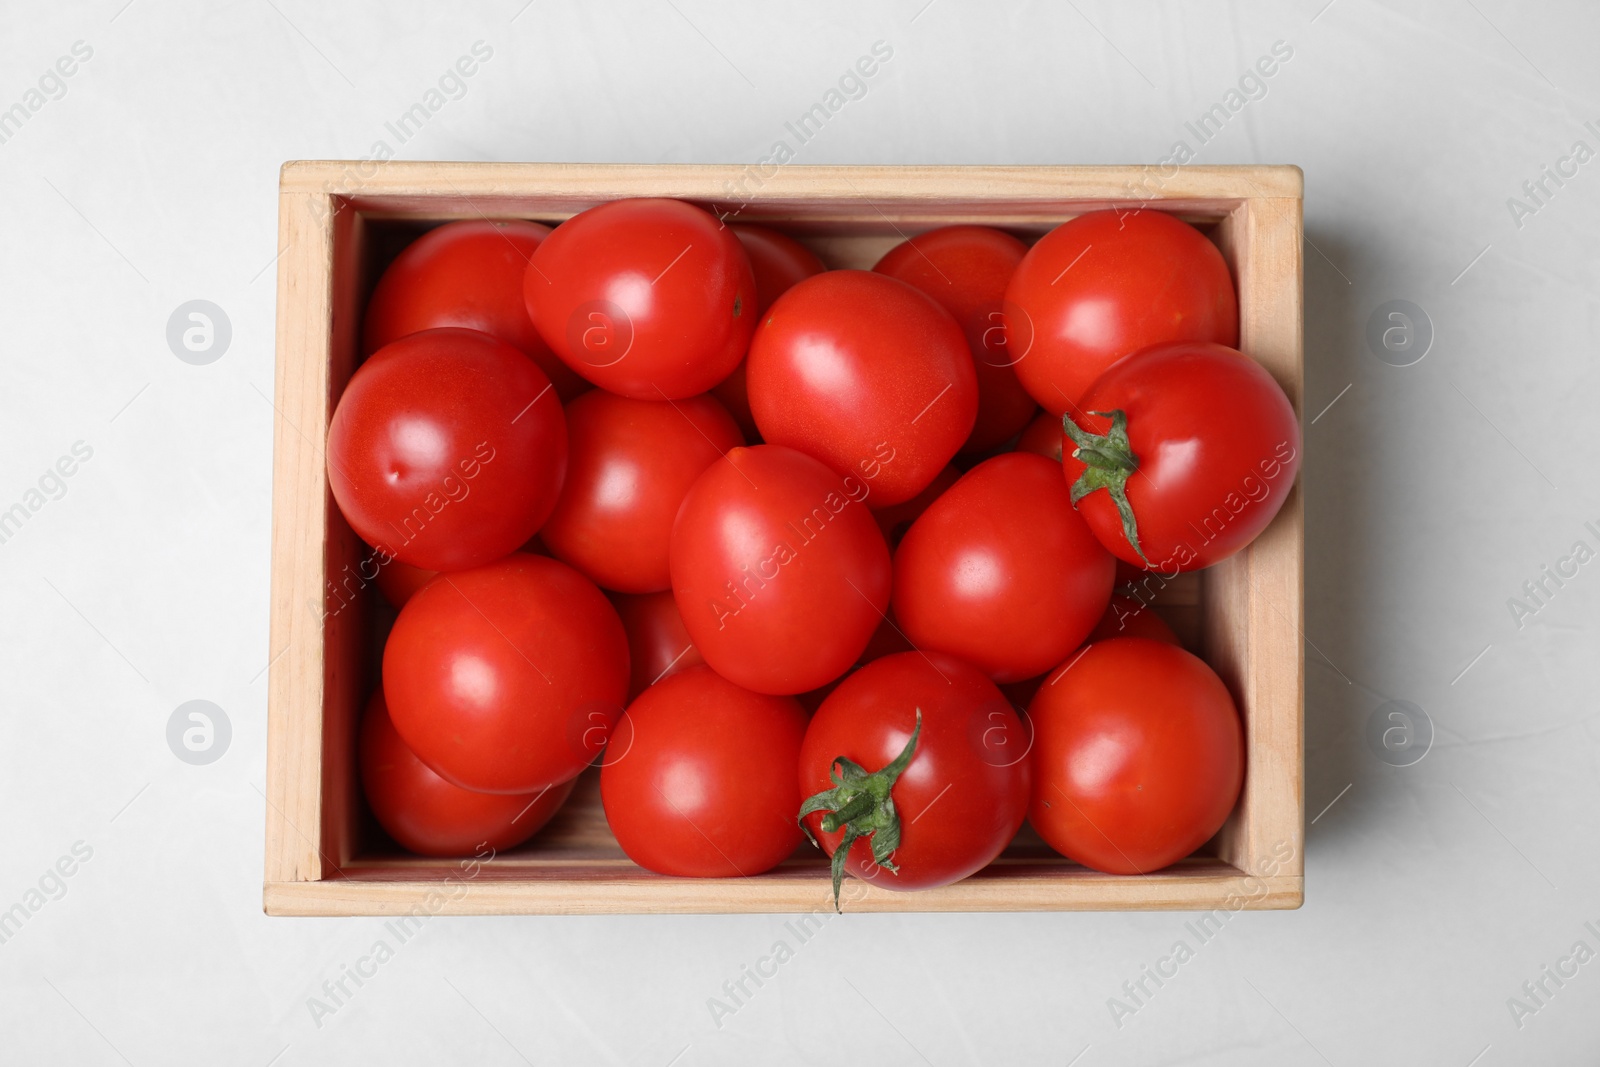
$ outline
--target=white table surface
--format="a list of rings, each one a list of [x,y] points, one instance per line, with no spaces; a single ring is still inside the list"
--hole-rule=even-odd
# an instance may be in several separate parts
[[[738,1064],[836,1061],[835,1046],[891,1064],[1592,1064],[1600,1060],[1600,961],[1562,964],[1579,941],[1600,952],[1600,812],[1595,644],[1600,562],[1586,564],[1523,620],[1507,604],[1582,541],[1600,550],[1595,368],[1600,161],[1589,161],[1518,219],[1507,201],[1581,141],[1600,151],[1600,8],[1503,0],[1359,0],[1122,5],[1099,0],[999,7],[962,0],[814,4],[782,21],[729,2],[652,0],[613,14],[552,0],[499,0],[446,16],[425,4],[101,0],[91,5],[6,3],[0,17],[0,109],[21,101],[78,41],[93,50],[0,145],[0,510],[20,501],[76,442],[93,452],[0,548],[0,906],[41,903],[0,947],[0,1061],[87,1064],[519,1063]],[[795,158],[805,163],[1155,163],[1280,40],[1293,54],[1195,157],[1202,162],[1297,162],[1306,172],[1307,436],[1307,904],[1298,912],[1239,915],[1119,1026],[1107,1001],[1187,934],[1184,914],[849,916],[831,922],[731,1017],[714,1022],[707,1002],[783,935],[779,916],[435,919],[332,1015],[314,1021],[307,1002],[381,937],[381,920],[269,920],[261,908],[277,166],[286,159],[368,156],[381,138],[403,159],[754,162],[878,40],[893,57]],[[1393,298],[1423,307],[1436,334],[1425,360],[1403,368],[1379,361],[1364,340],[1369,316]],[[1431,753],[1413,766],[1390,766],[1365,739],[1369,719],[1390,699],[1420,706],[1436,730]],[[179,361],[165,341],[168,316],[192,298],[215,302],[232,322],[229,350],[204,367]],[[192,698],[224,708],[233,736],[222,759],[192,767],[167,747],[168,717]],[[403,145],[385,129],[480,40],[493,56]],[[1548,966],[1577,971],[1533,1002],[1522,990]],[[58,883],[47,873],[78,844],[92,855]]]

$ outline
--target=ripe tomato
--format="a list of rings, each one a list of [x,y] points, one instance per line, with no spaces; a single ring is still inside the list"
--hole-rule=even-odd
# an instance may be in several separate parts
[[[569,449],[566,480],[555,508],[539,534],[550,551],[604,588],[633,594],[669,589],[668,544],[673,522],[684,495],[703,470],[729,450],[744,443],[736,423],[712,396],[702,395],[669,402],[630,399],[596,389],[574,400],[566,409]]]
[[[1268,372],[1245,355],[1221,345],[1194,342],[1156,346],[1125,359],[1095,382],[1082,399],[1085,412],[1068,420],[1068,453],[1062,465],[1074,502],[1100,542],[1126,562],[1168,574],[1207,567],[1243,549],[1271,522],[1288,496],[1299,467],[1300,431],[1292,404]]]
[[[566,468],[567,441],[564,414],[548,379],[532,360],[503,342],[473,330],[444,328],[410,335],[383,348],[357,369],[338,401],[328,432],[327,460],[330,485],[341,512],[359,537],[396,559],[426,570],[454,571],[486,563],[516,549],[538,530],[554,506]]]
[[[897,546],[912,523],[940,496],[960,479],[962,472],[953,466],[946,466],[916,497],[902,503],[874,509],[874,515],[892,551]]]
[[[525,277],[524,295],[528,311],[544,340],[574,371],[610,392],[645,400],[678,399],[703,393],[726,377],[745,354],[755,323],[755,283],[748,257],[731,231],[709,213],[682,201],[646,198],[614,201],[593,207],[562,223],[532,254]]]
[[[731,877],[760,874],[786,859],[803,839],[794,817],[802,798],[794,774],[808,717],[792,697],[757,694],[742,688],[702,665],[683,670],[646,689],[627,709],[602,765],[601,796],[608,824],[625,853],[639,865],[657,873],[685,877]]]
[[[1117,638],[1091,644],[1042,685],[1028,712],[1034,728],[1034,779],[1028,819],[1043,839],[1063,855],[1093,869],[1112,874],[1141,874],[1163,868],[1192,853],[1223,825],[1239,794],[1245,769],[1242,725],[1226,686],[1202,660],[1175,645],[1143,638]]]
[[[1104,210],[1081,215],[1050,231],[1033,246],[1013,276],[1006,294],[1005,322],[1019,380],[1041,405],[1058,416],[1070,410],[1097,377],[1119,359],[1147,346],[1175,340],[1237,344],[1238,309],[1231,277],[1219,250],[1199,231],[1172,216],[1154,210]]]
[[[1032,452],[1060,462],[1063,454],[1063,434],[1061,417],[1046,411],[1036,416],[1024,429],[1017,442],[1014,450]]]
[[[875,660],[849,676],[824,700],[807,729],[799,760],[799,791],[808,798],[800,810],[804,826],[833,859],[835,902],[844,870],[883,889],[912,890],[945,885],[969,876],[995,859],[1017,833],[1025,816],[1031,781],[1028,729],[994,684],[969,664],[948,655],[907,652]]]
[[[1105,610],[1112,591],[1114,562],[1072,507],[1057,465],[1030,453],[1004,453],[977,466],[934,502],[909,529],[895,554],[894,612],[912,645],[962,657],[1001,683],[1022,680],[1047,670],[1080,645]]]
[[[904,241],[886,253],[872,269],[907,282],[933,298],[956,318],[967,338],[977,376],[978,407],[975,425],[960,451],[983,452],[999,446],[1022,430],[1038,406],[1018,381],[1003,324],[1002,305],[1010,278],[1028,250],[1019,239],[993,228],[961,224],[932,230]]]
[[[672,592],[668,591],[637,595],[617,594],[611,598],[627,634],[630,654],[631,674],[629,688],[630,701],[649,686],[678,671],[705,662],[693,644],[684,625]]]
[[[758,323],[777,297],[803,279],[823,272],[826,268],[814,252],[791,237],[763,226],[744,224],[735,224],[730,226],[749,257],[754,273],[756,289],[756,319]],[[733,372],[711,391],[739,424],[748,441],[755,442],[760,436],[749,407],[745,362],[741,361]]]
[[[1151,606],[1134,597],[1118,594],[1112,596],[1105,613],[1084,641],[1088,643],[1116,637],[1142,637],[1182,646],[1172,629]]]
[[[977,409],[977,381],[965,339],[953,317],[929,297],[902,281],[865,271],[829,271],[801,282],[780,297],[758,327],[750,349],[747,369],[750,404],[764,441],[805,451],[841,474],[866,474],[873,479],[873,507],[908,501],[928,485],[962,445],[972,429]]]
[[[463,788],[492,793],[531,793],[574,778],[599,752],[621,711],[629,677],[628,640],[614,609],[595,586],[565,563],[517,552],[480,568],[442,576],[417,592],[400,612],[383,653],[383,687],[396,730],[422,761],[447,780]]]
[[[430,856],[465,856],[486,848],[499,852],[516,846],[538,832],[564,803],[574,787],[571,780],[531,794],[494,794],[469,791],[447,782],[417,758],[395,731],[380,690],[374,693],[362,722],[359,741],[359,762],[362,786],[376,819],[388,834],[409,851]]]
[[[513,346],[534,360],[551,381],[563,403],[587,389],[589,385],[553,353],[533,325],[522,294],[528,260],[550,230],[547,226],[527,221],[479,220],[450,222],[424,233],[404,249],[381,276],[365,312],[362,353],[367,356],[395,340],[426,329],[451,326],[479,330]]]
[[[685,497],[671,532],[670,567],[676,601],[692,639],[709,665],[735,683],[763,694],[797,694],[823,685],[850,667],[864,649],[888,604],[891,575],[889,552],[865,502],[868,486],[855,476],[842,478],[810,456],[779,445],[734,448],[704,472]]]

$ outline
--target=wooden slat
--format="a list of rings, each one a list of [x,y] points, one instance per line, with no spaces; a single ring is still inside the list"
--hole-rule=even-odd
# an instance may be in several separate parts
[[[439,915],[831,912],[831,889],[826,869],[777,871],[747,879],[670,879],[629,867],[575,867],[550,880],[491,877],[487,870],[471,879],[454,866],[429,879],[338,878],[315,882],[267,883],[266,910],[277,915],[397,915],[420,909]],[[1295,908],[1303,901],[1300,877],[1255,878],[1214,860],[1145,876],[1108,876],[1063,863],[1030,865],[1024,869],[994,866],[951,886],[908,893],[889,891],[850,878],[841,894],[845,912],[987,912],[1168,909],[1229,911]]]
[[[266,807],[266,875],[268,882],[318,878],[323,874],[321,780],[323,761],[320,711],[324,686],[324,634],[319,623],[329,502],[324,487],[321,428],[326,424],[331,360],[329,324],[332,318],[332,229],[323,210],[327,198],[286,190],[280,198],[280,217],[275,388],[273,517]]]
[[[1244,793],[1219,842],[1219,855],[1246,872],[1300,875],[1303,871],[1303,518],[1300,488],[1294,487],[1275,521],[1243,552],[1203,572],[1203,644],[1206,658],[1233,690],[1245,719],[1248,761]],[[1230,234],[1240,286],[1241,348],[1271,371],[1300,413],[1303,374],[1301,201],[1282,198],[1252,201],[1239,208]]]
[[[631,196],[665,196],[783,208],[783,217],[826,217],[837,202],[921,203],[933,212],[968,211],[987,219],[1015,217],[1039,219],[1035,205],[1071,205],[1069,213],[1106,205],[1131,206],[1155,201],[1165,209],[1220,215],[1247,198],[1299,198],[1304,190],[1301,171],[1294,166],[1189,166],[1165,174],[1156,166],[782,166],[759,173],[747,166],[686,164],[650,165],[475,163],[394,160],[379,164],[339,161],[295,161],[284,164],[280,180],[285,191],[347,196],[360,208],[380,200],[384,210],[411,214],[418,201],[430,205],[449,198],[536,204],[548,209]]]

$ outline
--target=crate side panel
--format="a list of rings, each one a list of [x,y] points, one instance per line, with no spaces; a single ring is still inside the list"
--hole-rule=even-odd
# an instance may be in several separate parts
[[[1244,706],[1248,760],[1245,788],[1239,807],[1221,837],[1219,855],[1244,871],[1258,875],[1299,875],[1303,870],[1303,564],[1304,538],[1301,489],[1295,486],[1270,527],[1248,549],[1204,572],[1203,625],[1206,655]],[[1300,413],[1303,367],[1301,205],[1299,199],[1270,199],[1246,204],[1232,234],[1240,282],[1241,348],[1270,370]]]
[[[269,883],[321,878],[321,711],[327,667],[321,622],[326,563],[325,544],[329,505],[319,431],[326,421],[331,354],[333,243],[328,198],[286,190],[280,198],[274,437],[274,471],[268,731],[266,877]]]

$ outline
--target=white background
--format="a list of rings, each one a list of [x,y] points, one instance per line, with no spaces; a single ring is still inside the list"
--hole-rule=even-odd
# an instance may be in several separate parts
[[[0,1061],[92,1063],[800,1063],[864,1054],[888,1064],[1593,1064],[1600,1055],[1600,962],[1589,962],[1518,1028],[1506,1001],[1600,925],[1595,637],[1600,563],[1588,564],[1520,627],[1507,601],[1600,525],[1594,466],[1600,161],[1589,163],[1518,226],[1506,201],[1580,139],[1600,150],[1599,11],[1592,5],[1469,0],[1116,4],[1103,0],[1011,7],[952,0],[790,5],[782,19],[711,0],[652,0],[605,13],[551,0],[497,0],[448,16],[421,4],[100,0],[92,5],[8,3],[0,21],[0,107],[9,107],[80,39],[94,54],[0,151],[0,510],[19,500],[80,439],[94,455],[0,552],[0,910],[20,900],[78,840],[94,854],[0,951]],[[706,1002],[779,936],[779,917],[437,918],[333,1017],[313,1025],[306,999],[370,947],[382,921],[266,919],[261,906],[277,169],[285,159],[364,157],[382,137],[405,159],[754,162],[879,39],[894,57],[797,157],[802,163],[1154,163],[1279,40],[1294,54],[1197,158],[1203,162],[1295,162],[1306,170],[1307,822],[1307,904],[1298,912],[1239,915],[1119,1028],[1107,1002],[1184,934],[1185,915],[848,916],[832,922],[735,1016],[714,1027]],[[1437,333],[1428,357],[1405,369],[1379,362],[1363,339],[1373,309],[1399,297],[1424,307]],[[1363,738],[1370,715],[1390,698],[1420,705],[1437,730],[1432,753],[1412,767],[1387,766]],[[209,367],[180,363],[164,339],[172,309],[195,297],[217,302],[232,320],[232,347]],[[187,766],[167,748],[165,723],[180,702],[215,700],[232,720],[232,747],[214,765]],[[383,130],[480,39],[494,51],[467,89],[403,147]]]

